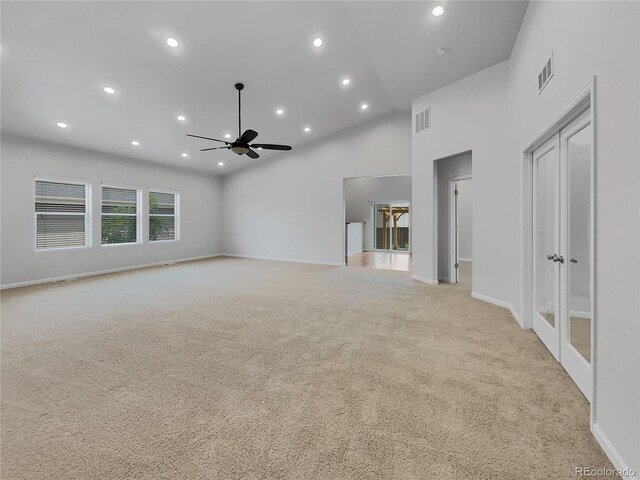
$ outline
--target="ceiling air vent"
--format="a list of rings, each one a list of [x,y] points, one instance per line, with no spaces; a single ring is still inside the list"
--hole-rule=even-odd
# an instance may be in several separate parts
[[[550,80],[553,75],[553,52],[550,58],[549,58],[539,74],[538,75],[538,93],[542,92],[544,88]]]
[[[429,107],[424,110],[420,112],[415,115],[415,134],[420,132],[431,128],[430,107]]]

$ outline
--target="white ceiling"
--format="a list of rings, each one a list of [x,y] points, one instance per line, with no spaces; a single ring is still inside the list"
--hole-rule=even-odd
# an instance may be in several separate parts
[[[186,137],[185,133],[221,138],[227,131],[237,137],[237,93],[232,86],[240,80],[247,85],[243,93],[243,129],[252,128],[261,133],[256,142],[291,144],[294,148],[395,110],[409,111],[412,99],[509,58],[528,3],[520,1],[374,2],[23,2],[1,1],[2,131],[10,133],[221,174],[259,162],[227,151],[199,152],[215,143]],[[436,4],[445,5],[446,14],[437,18],[429,13]],[[166,37],[175,37],[181,43],[175,50],[166,45]],[[284,118],[275,118],[274,109],[281,105],[287,110]],[[106,85],[114,86],[117,94],[109,96],[101,90]],[[325,39],[321,49],[311,45],[317,35]],[[449,54],[439,57],[435,50],[441,46],[448,46]],[[345,75],[353,81],[347,89],[339,84]],[[262,160],[279,153],[260,151]],[[358,108],[363,101],[371,105],[365,113]],[[55,125],[61,121],[70,124],[64,131]],[[186,123],[175,120],[180,113],[187,116]],[[138,148],[130,145],[134,138],[142,142]],[[313,129],[309,135],[302,132],[307,124]],[[188,151],[188,160],[179,156]]]

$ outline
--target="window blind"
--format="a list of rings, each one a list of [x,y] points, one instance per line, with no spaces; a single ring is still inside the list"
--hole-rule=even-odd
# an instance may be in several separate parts
[[[139,214],[138,203],[138,191],[134,189],[127,189],[103,186],[102,191],[101,222],[101,243],[104,245],[112,244],[133,243],[138,242],[138,218]]]
[[[176,240],[176,195],[172,193],[159,192],[149,191],[149,241]]]
[[[88,203],[88,198],[90,186],[85,184],[57,182],[42,180],[36,180],[35,185],[36,244],[36,250],[89,246],[90,236],[88,232],[90,225]]]

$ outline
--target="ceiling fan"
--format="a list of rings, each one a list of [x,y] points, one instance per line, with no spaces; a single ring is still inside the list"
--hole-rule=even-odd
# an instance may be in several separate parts
[[[256,131],[249,129],[240,134],[242,132],[241,125],[241,92],[245,86],[241,83],[236,83],[235,87],[238,92],[238,126],[239,136],[234,142],[229,142],[213,138],[189,134],[187,136],[209,140],[224,143],[226,146],[201,149],[200,151],[207,151],[219,149],[227,149],[239,155],[245,154],[253,159],[259,158],[259,154],[252,149],[278,150],[287,151],[293,148],[287,145],[269,144],[249,144],[259,135]]]

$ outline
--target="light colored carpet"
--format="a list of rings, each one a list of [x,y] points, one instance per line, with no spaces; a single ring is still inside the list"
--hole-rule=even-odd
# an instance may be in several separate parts
[[[456,286],[430,286],[411,280],[408,273],[236,259],[216,259],[2,292],[2,479],[475,479],[571,479],[575,466],[611,466],[589,431],[589,406],[583,396],[533,333],[522,331],[506,310],[470,298],[469,292]]]

